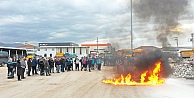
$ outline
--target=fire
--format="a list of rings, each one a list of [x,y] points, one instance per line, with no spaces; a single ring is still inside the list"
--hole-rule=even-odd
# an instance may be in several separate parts
[[[121,76],[117,78],[113,78],[108,80],[103,80],[102,82],[107,84],[120,85],[155,85],[164,83],[164,80],[159,77],[159,74],[161,70],[161,62],[159,62],[155,64],[155,68],[151,71],[145,71],[145,72],[141,74],[140,79],[140,80],[141,81],[137,82],[132,79],[132,75],[130,74],[126,75],[128,76],[121,75]]]
[[[174,32],[181,32],[181,33],[185,32],[184,29],[179,26],[177,26],[175,27],[170,29],[169,31]]]

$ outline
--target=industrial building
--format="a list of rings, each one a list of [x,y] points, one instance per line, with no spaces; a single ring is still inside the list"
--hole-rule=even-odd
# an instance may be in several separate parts
[[[81,46],[88,47],[89,47],[89,50],[90,54],[94,54],[94,55],[98,53],[99,54],[104,54],[106,52],[112,53],[110,52],[114,51],[113,46],[112,48],[111,44],[107,43],[108,44],[81,44]]]
[[[46,57],[49,57],[62,56],[57,54],[63,54],[67,53],[72,54],[76,54],[78,56],[85,56],[89,54],[89,47],[85,46],[79,46],[78,44],[70,42],[66,43],[39,43],[39,47],[36,53],[38,55]]]
[[[35,46],[30,44],[25,44],[25,45],[17,47],[17,48],[21,48],[26,49],[27,55],[36,55],[37,49],[38,47]]]
[[[4,51],[8,52],[8,56],[11,57],[17,57],[18,58],[23,56],[27,56],[27,54],[26,49],[22,48],[6,47],[0,47],[0,51]]]

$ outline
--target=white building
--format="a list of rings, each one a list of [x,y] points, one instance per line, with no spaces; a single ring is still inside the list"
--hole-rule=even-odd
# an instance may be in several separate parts
[[[73,43],[69,42],[71,43],[39,43],[39,47],[37,52],[37,56],[38,55],[46,57],[55,57],[57,53],[61,53],[65,54],[67,52],[70,54],[76,54],[78,56],[85,56],[89,54],[89,47],[81,46],[81,47],[77,44]]]
[[[35,55],[37,51],[37,47],[33,45],[29,44],[25,44],[25,45],[17,47],[18,48],[22,48],[26,49],[27,53],[27,55]]]

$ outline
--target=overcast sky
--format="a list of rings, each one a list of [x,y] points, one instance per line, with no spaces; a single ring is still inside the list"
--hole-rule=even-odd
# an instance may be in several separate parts
[[[96,43],[96,38],[99,37],[99,43],[116,43],[121,45],[126,48],[130,48],[130,8],[128,0],[0,0],[0,42],[23,42],[27,41],[38,46],[38,42],[74,42],[79,44],[84,43]],[[137,17],[134,14],[133,19],[134,47],[145,45],[153,45],[161,47],[161,45],[157,42],[155,34],[151,30],[146,28],[152,27],[151,24],[139,22]],[[191,46],[191,42],[187,42],[191,35],[191,32],[194,33],[194,7],[193,0],[192,0],[190,5],[187,19],[180,20],[181,26],[185,31],[182,35],[178,35],[179,39],[179,46]],[[173,46],[176,46],[176,42],[174,39],[174,35],[169,38],[171,40],[170,44]]]

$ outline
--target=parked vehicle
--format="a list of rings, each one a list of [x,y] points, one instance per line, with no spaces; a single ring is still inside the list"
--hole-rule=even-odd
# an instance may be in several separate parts
[[[0,66],[4,66],[8,61],[8,52],[2,51],[0,51]]]

